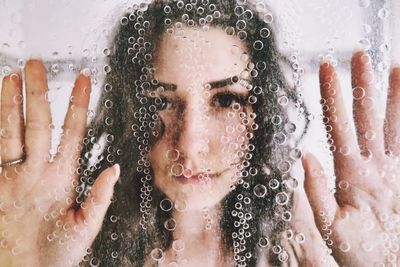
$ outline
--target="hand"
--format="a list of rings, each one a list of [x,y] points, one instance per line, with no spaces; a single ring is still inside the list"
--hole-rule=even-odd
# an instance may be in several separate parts
[[[76,79],[64,124],[62,138],[53,162],[49,154],[51,146],[51,129],[52,123],[49,103],[46,99],[47,85],[45,66],[39,60],[31,60],[26,63],[25,70],[26,98],[26,124],[24,128],[22,94],[22,80],[18,72],[5,77],[2,82],[1,109],[1,158],[3,163],[22,158],[26,155],[25,160],[21,163],[2,168],[0,175],[0,261],[3,266],[72,266],[79,262],[99,231],[113,193],[113,186],[119,177],[119,166],[111,167],[102,172],[94,184],[90,195],[78,210],[74,208],[76,194],[75,188],[78,184],[79,176],[76,171],[80,154],[82,140],[86,130],[86,119],[91,85],[88,77],[80,74]]]
[[[352,63],[353,110],[356,135],[351,132],[350,121],[346,114],[339,81],[333,66],[328,63],[323,63],[320,68],[320,84],[325,125],[328,133],[331,137],[337,188],[334,196],[327,188],[327,179],[321,166],[316,158],[310,154],[306,155],[303,159],[303,165],[305,169],[305,189],[314,214],[316,224],[323,238],[332,249],[334,258],[340,265],[351,266],[389,266],[380,264],[399,263],[399,238],[400,207],[399,203],[400,191],[400,165],[398,156],[400,155],[400,143],[396,142],[400,135],[400,67],[393,67],[390,74],[386,116],[385,121],[379,118],[376,107],[377,101],[373,84],[373,78],[369,56],[363,52],[358,52],[353,55]]]
[[[336,267],[338,266],[336,262],[330,254],[330,251],[323,240],[314,222],[312,210],[309,204],[303,187],[298,187],[293,193],[293,198],[292,217],[290,223],[292,229],[283,235],[283,244],[287,244],[285,248],[290,256],[290,266],[302,266],[325,267]],[[293,259],[297,259],[297,265],[291,260]]]

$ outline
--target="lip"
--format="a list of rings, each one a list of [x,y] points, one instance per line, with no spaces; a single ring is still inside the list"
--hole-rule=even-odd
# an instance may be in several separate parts
[[[187,183],[193,184],[208,183],[208,182],[218,176],[217,175],[217,174],[204,173],[202,171],[201,173],[197,173],[187,177],[183,175],[177,176],[174,178],[179,182],[183,184],[189,184]]]

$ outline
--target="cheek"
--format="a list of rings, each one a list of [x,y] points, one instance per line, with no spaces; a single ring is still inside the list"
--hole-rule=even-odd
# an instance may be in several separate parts
[[[247,150],[247,147],[249,143],[249,123],[244,124],[242,120],[237,113],[229,117],[225,117],[225,120],[215,120],[212,124],[211,122],[209,130],[211,143],[213,151],[218,154],[218,158],[225,162],[230,163],[238,162],[241,158],[242,159]]]
[[[161,139],[156,142],[153,146],[149,155],[150,164],[151,164],[155,177],[158,177],[160,173],[165,171],[167,162],[166,161],[165,156],[168,150],[168,149],[165,142],[161,136]]]

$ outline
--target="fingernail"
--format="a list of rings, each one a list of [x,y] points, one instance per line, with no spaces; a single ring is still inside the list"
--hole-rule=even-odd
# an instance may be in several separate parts
[[[31,53],[30,58],[31,59],[36,59],[41,60],[42,56],[41,58],[41,54],[37,53]]]
[[[91,74],[91,70],[89,68],[86,68],[82,69],[80,73],[87,77],[90,77]]]
[[[393,63],[392,64],[391,69],[399,69],[400,68],[400,64],[396,62],[395,62]]]
[[[119,177],[120,173],[120,166],[118,163],[113,165],[114,172],[114,176],[116,179],[116,181]]]
[[[301,149],[302,157],[306,157],[306,156],[308,153],[308,149],[304,148]]]
[[[366,51],[363,47],[359,45],[360,46],[356,46],[353,50],[353,56],[359,53],[366,53]]]
[[[326,58],[322,58],[320,61],[320,66],[326,68],[328,68],[330,65],[330,61]]]
[[[18,73],[12,73],[10,76],[10,81],[15,84],[18,85],[20,81],[20,78]]]

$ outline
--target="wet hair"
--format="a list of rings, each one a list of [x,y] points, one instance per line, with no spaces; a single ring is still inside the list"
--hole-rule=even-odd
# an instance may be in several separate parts
[[[170,218],[173,205],[162,192],[153,186],[152,170],[147,156],[152,146],[162,134],[162,129],[157,127],[159,120],[156,109],[148,100],[144,92],[158,83],[152,78],[154,55],[162,35],[173,27],[187,27],[205,30],[209,27],[218,27],[228,34],[238,36],[245,44],[251,63],[247,67],[252,77],[249,99],[256,115],[254,136],[250,140],[249,153],[240,171],[240,179],[230,192],[221,202],[221,215],[220,226],[224,246],[220,251],[231,251],[237,266],[255,266],[266,246],[279,248],[273,253],[269,250],[271,260],[277,267],[285,258],[285,250],[279,250],[280,234],[287,228],[291,209],[290,168],[299,153],[295,148],[307,129],[307,110],[296,91],[288,85],[282,71],[282,57],[277,49],[270,12],[261,5],[253,5],[247,1],[215,0],[193,0],[187,1],[157,0],[147,4],[134,5],[130,13],[122,17],[112,46],[108,64],[110,70],[107,74],[95,116],[84,140],[84,148],[81,155],[81,166],[78,170],[81,176],[82,188],[78,203],[85,199],[85,194],[101,171],[118,162],[121,167],[121,176],[115,187],[114,196],[100,231],[85,260],[86,264],[105,266],[143,266],[150,254],[167,249],[172,245],[172,232],[164,228],[164,222]],[[289,119],[289,107],[297,107],[298,116],[306,121],[304,130],[299,135],[299,130]]]

